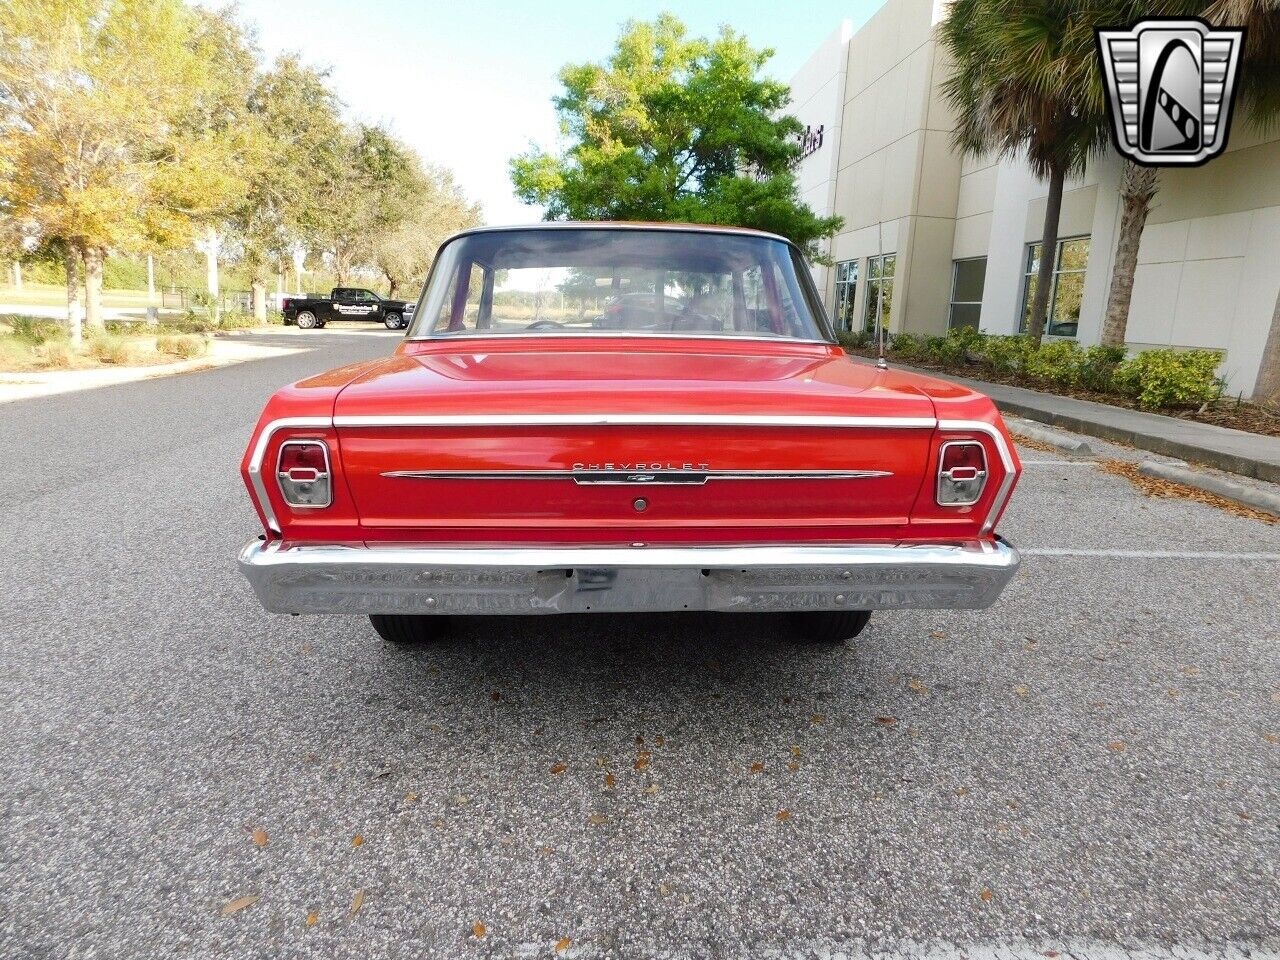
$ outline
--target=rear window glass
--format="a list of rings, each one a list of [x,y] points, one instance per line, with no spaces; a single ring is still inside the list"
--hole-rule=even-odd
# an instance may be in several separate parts
[[[409,335],[420,337],[519,335],[593,335],[769,337],[828,340],[805,263],[790,245],[767,237],[700,231],[628,229],[551,228],[485,231],[460,237],[442,248]]]

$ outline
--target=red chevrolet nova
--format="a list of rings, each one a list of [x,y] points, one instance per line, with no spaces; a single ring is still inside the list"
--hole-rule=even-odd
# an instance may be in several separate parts
[[[781,237],[740,229],[595,223],[472,230],[442,246],[407,337],[392,356],[334,370],[281,389],[268,403],[243,459],[242,473],[266,531],[240,553],[240,564],[268,611],[367,614],[381,636],[397,642],[429,638],[441,615],[707,610],[785,614],[798,637],[836,641],[856,636],[876,608],[983,608],[993,603],[1018,567],[1018,553],[994,532],[1020,471],[1018,456],[990,399],[955,384],[853,361],[835,343],[802,255]]]

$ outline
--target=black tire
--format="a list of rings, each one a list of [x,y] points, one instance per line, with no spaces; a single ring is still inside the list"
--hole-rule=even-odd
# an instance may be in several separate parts
[[[384,324],[388,330],[397,330],[403,328],[404,322],[402,315],[399,313],[388,313],[384,319]]]
[[[374,629],[384,641],[398,645],[421,645],[439,637],[443,632],[446,622],[444,618],[435,616],[395,615],[370,615],[369,619]]]
[[[313,312],[309,311],[300,311],[296,318],[296,326],[301,329],[315,329],[322,326]]]
[[[817,643],[839,643],[856,638],[868,624],[871,614],[870,610],[853,610],[851,611],[821,611],[796,613],[792,615],[792,625],[797,635],[804,640]]]

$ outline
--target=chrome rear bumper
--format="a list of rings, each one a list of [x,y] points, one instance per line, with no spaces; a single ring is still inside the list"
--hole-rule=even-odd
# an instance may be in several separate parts
[[[510,615],[585,612],[654,612],[688,610],[747,612],[825,610],[986,608],[994,602],[1019,566],[1019,553],[1003,540],[942,544],[791,545],[726,547],[470,547],[331,545],[287,545],[254,539],[241,550],[238,562],[266,610],[283,613]]]

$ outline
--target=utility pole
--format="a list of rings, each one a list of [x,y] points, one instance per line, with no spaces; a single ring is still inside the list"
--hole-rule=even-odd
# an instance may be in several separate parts
[[[152,254],[147,254],[147,289],[149,302],[154,302],[156,298],[154,270],[154,259]]]

